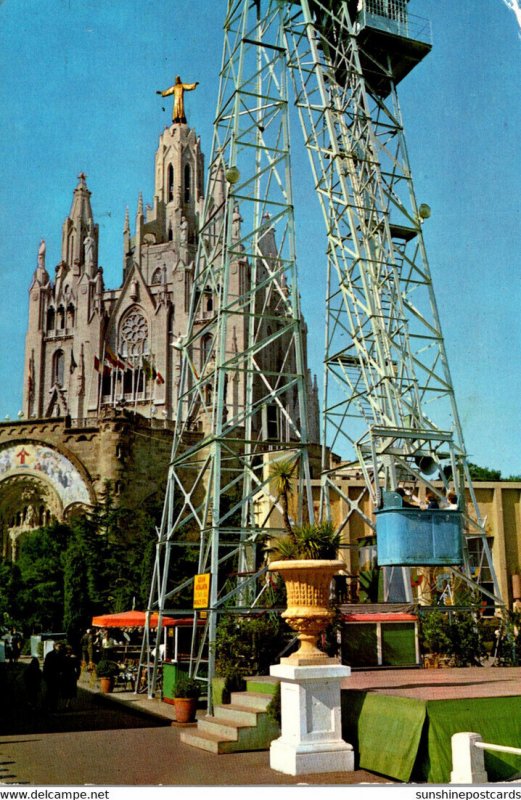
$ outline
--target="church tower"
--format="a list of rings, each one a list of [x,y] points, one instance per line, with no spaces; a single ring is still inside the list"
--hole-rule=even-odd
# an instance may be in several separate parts
[[[63,224],[62,233],[61,259],[55,270],[54,283],[50,279],[46,267],[46,254],[45,241],[40,244],[37,264],[30,289],[29,320],[26,341],[24,394],[24,413],[28,418],[57,417],[67,416],[79,418],[84,416],[86,383],[85,360],[85,346],[97,350],[102,332],[103,302],[103,283],[102,270],[98,266],[98,227],[94,221],[85,174],[78,175],[79,182],[74,191],[70,213]]]

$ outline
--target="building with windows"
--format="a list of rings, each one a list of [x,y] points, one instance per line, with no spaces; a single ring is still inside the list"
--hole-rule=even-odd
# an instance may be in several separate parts
[[[22,419],[0,425],[0,553],[14,558],[19,536],[53,519],[63,520],[96,501],[108,480],[122,503],[139,506],[151,495],[164,492],[181,375],[181,349],[175,346],[186,330],[192,292],[198,229],[204,203],[204,158],[199,137],[186,123],[173,123],[162,131],[155,156],[153,203],[145,205],[140,194],[133,227],[126,212],[122,241],[122,283],[117,289],[106,288],[100,258],[101,244],[86,174],[79,174],[70,210],[63,224],[60,260],[51,274],[45,241],[41,241],[29,291],[29,312],[26,339]],[[283,434],[284,419],[268,408],[260,410],[258,424],[261,435]],[[311,437],[319,441],[317,387],[308,373]],[[250,266],[245,258],[233,265],[234,292],[242,293],[248,285]],[[267,261],[277,251],[268,218],[261,239],[262,257]],[[230,385],[226,402],[235,406],[245,402],[241,375]],[[216,299],[209,287],[197,324],[203,327],[213,314]],[[231,352],[244,349],[248,331],[236,326],[227,345]],[[213,343],[202,335],[198,352],[190,355],[203,370]],[[212,213],[218,216],[224,197],[224,177],[211,198]],[[282,345],[278,351],[265,354],[267,368],[277,370],[285,357]],[[207,417],[202,406],[192,426],[195,434],[203,429]],[[232,235],[239,241],[241,219],[238,207],[234,214]],[[266,301],[270,322],[277,317],[276,299]],[[284,398],[287,410],[292,414],[295,397]],[[212,401],[209,395],[201,400],[201,406]]]

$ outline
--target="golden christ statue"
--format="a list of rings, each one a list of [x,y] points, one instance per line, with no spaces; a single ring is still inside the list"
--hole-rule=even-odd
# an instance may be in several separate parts
[[[184,108],[184,92],[194,90],[199,84],[199,82],[188,84],[182,82],[179,75],[176,78],[174,85],[163,91],[157,89],[156,93],[164,97],[174,94],[174,101],[172,115],[172,123],[186,123],[186,118]]]

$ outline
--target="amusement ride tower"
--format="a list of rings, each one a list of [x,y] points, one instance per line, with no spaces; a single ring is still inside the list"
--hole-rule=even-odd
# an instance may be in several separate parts
[[[431,209],[416,202],[396,87],[430,50],[430,25],[408,13],[408,0],[229,0],[224,27],[224,48],[208,190],[200,234],[189,328],[183,342],[183,375],[165,508],[160,530],[150,607],[163,615],[178,588],[169,584],[173,549],[188,530],[200,552],[197,571],[211,574],[207,642],[213,643],[218,612],[227,605],[250,609],[257,595],[252,586],[261,571],[255,548],[279,503],[270,483],[270,463],[289,459],[300,482],[295,519],[313,518],[303,336],[296,276],[290,155],[288,82],[292,91],[326,228],[327,279],[320,517],[330,519],[333,494],[340,497],[346,509],[341,528],[357,513],[376,533],[379,565],[386,567],[387,598],[399,583],[405,599],[410,599],[409,566],[440,566],[495,602],[500,601],[485,529],[473,491],[422,231]],[[432,512],[404,509],[399,489],[408,484],[418,493],[432,492],[441,507]],[[365,482],[357,498],[341,487],[357,473]],[[235,564],[235,587],[224,591],[224,563]],[[457,509],[442,511],[448,490],[455,491]],[[362,508],[362,496],[370,497],[377,521]]]

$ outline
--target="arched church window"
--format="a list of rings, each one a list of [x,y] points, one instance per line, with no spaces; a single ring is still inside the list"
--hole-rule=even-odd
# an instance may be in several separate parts
[[[65,325],[65,310],[63,306],[60,306],[57,311],[57,328],[61,330],[64,329]]]
[[[53,359],[53,371],[52,375],[53,379],[53,384],[56,384],[62,386],[64,381],[64,360],[65,362],[64,353],[61,349],[55,352]]]
[[[75,307],[71,302],[67,307],[66,316],[66,328],[70,328],[74,327],[75,323]]]
[[[173,241],[173,230],[171,222],[168,227],[168,241]]]
[[[168,202],[172,202],[174,198],[174,169],[172,164],[169,164],[167,172],[167,188]]]
[[[139,356],[148,353],[148,340],[149,334],[148,323],[140,309],[132,307],[123,318],[120,325],[119,338],[119,351],[124,356]]]
[[[47,331],[53,331],[55,327],[55,310],[53,307],[49,307],[47,311]]]
[[[162,283],[162,269],[158,267],[154,272],[152,276],[152,284],[158,284]]]
[[[184,202],[187,203],[190,201],[191,193],[191,167],[189,163],[186,163],[184,169]]]
[[[211,334],[207,334],[202,338],[201,343],[201,367],[203,368],[208,361],[212,352],[213,341],[213,337]]]

